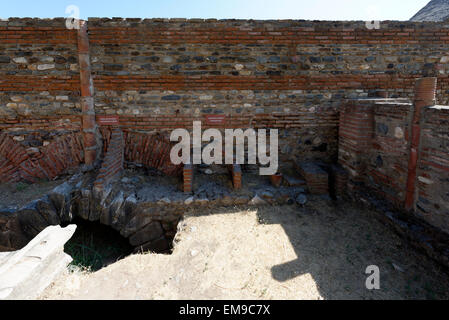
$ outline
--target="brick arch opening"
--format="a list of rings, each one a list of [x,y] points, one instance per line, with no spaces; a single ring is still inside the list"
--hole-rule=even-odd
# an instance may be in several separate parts
[[[21,207],[6,209],[0,207],[0,251],[12,251],[21,249],[44,229],[51,225],[66,225],[74,223],[82,227],[81,234],[94,235],[98,233],[106,234],[111,243],[121,243],[120,247],[124,250],[118,252],[120,256],[125,253],[148,251],[159,253],[171,253],[172,244],[177,231],[177,226],[182,217],[183,211],[181,207],[174,207],[170,208],[164,203],[145,203],[136,196],[140,188],[138,182],[130,189],[129,184],[120,180],[109,183],[102,189],[95,188],[94,182],[96,178],[95,172],[89,172],[75,175],[70,179],[59,185],[38,199],[32,201]],[[102,241],[100,236],[100,244],[108,241]],[[77,245],[87,245],[82,242]],[[86,251],[92,251],[90,247]],[[123,243],[128,243],[124,247]]]
[[[169,139],[169,137],[160,132],[154,133],[143,133],[124,130],[123,132],[124,150],[124,158],[125,164],[130,163],[142,165],[148,168],[156,169],[166,175],[171,176],[179,176],[182,172],[182,165],[174,165],[170,160],[170,151],[173,145],[173,144]],[[103,151],[106,152],[108,150],[114,128],[101,128],[101,132],[103,140]]]
[[[77,224],[77,229],[71,239],[64,245],[64,251],[74,259],[71,264],[79,268],[86,269],[92,271],[96,271],[126,257],[132,253],[134,248],[129,243],[128,239],[122,236],[119,232],[108,226],[103,225],[98,221],[91,221],[76,217],[70,224]]]

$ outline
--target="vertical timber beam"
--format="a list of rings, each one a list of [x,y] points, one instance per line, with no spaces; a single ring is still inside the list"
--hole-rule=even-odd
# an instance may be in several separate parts
[[[433,77],[424,78],[418,79],[415,86],[415,93],[413,107],[413,111],[411,127],[411,138],[409,156],[408,173],[406,190],[405,209],[409,210],[413,209],[415,203],[416,173],[419,153],[421,130],[420,124],[422,111],[425,107],[432,106],[435,104],[437,78]]]
[[[96,130],[96,125],[94,105],[93,101],[94,91],[93,78],[92,80],[91,71],[89,49],[89,42],[87,28],[87,21],[79,20],[80,25],[77,36],[80,76],[81,98],[82,120],[82,131],[84,146],[84,159],[86,165],[92,165],[96,159],[97,155]]]

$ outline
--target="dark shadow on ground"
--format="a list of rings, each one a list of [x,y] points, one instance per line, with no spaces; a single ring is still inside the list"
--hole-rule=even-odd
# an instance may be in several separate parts
[[[449,299],[449,277],[440,265],[417,251],[376,218],[376,213],[349,203],[338,203],[313,196],[304,207],[296,206],[265,207],[258,210],[259,224],[280,224],[286,232],[298,258],[280,265],[272,266],[272,277],[279,282],[285,282],[303,274],[310,274],[315,281],[321,296],[325,299]],[[365,285],[368,275],[364,272],[369,265],[377,265],[380,269],[380,290],[368,290]]]

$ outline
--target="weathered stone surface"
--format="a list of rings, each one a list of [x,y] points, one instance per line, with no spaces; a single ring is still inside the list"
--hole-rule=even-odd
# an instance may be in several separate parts
[[[249,202],[250,205],[262,205],[266,204],[266,201],[262,199],[259,195],[256,194]]]
[[[24,57],[16,57],[18,58],[14,58],[13,61],[16,63],[20,64],[24,64],[28,63],[27,59]]]
[[[167,252],[170,248],[170,247],[169,243],[165,237],[160,237],[160,238],[150,241],[146,243],[142,244],[135,248],[135,252],[146,252],[148,251],[160,253]]]
[[[171,202],[171,200],[167,197],[165,197],[161,199],[158,202],[158,204],[165,205],[169,205]]]
[[[235,203],[233,198],[229,195],[225,195],[220,199],[218,200],[220,200],[220,204],[226,206],[231,206]]]
[[[124,200],[125,202],[124,194],[121,190],[115,197],[111,203],[110,207],[111,227],[115,229],[116,230],[120,231],[120,230],[122,226],[120,222],[124,219],[122,218],[125,213],[124,208]]]
[[[158,222],[152,222],[141,229],[131,236],[129,239],[130,244],[134,246],[138,246],[150,241],[160,238],[163,234],[163,230],[160,223]]]
[[[114,229],[120,231],[125,228],[125,227],[135,215],[138,204],[135,194],[131,194],[123,200],[123,202],[121,206],[116,212],[113,216],[113,221],[112,225]]]
[[[235,198],[234,203],[237,205],[243,205],[248,204],[248,203],[250,200],[251,199],[247,196],[239,196]]]
[[[301,205],[305,205],[307,203],[307,199],[306,195],[302,194],[299,194],[296,198],[296,200],[297,204]]]
[[[51,201],[50,202],[49,196],[46,196],[36,202],[36,207],[40,215],[47,221],[48,225],[59,225],[61,221],[58,214],[56,209]]]
[[[117,203],[120,203],[120,207],[123,202],[123,194],[121,190],[117,190],[115,185],[109,194],[104,199],[100,204],[100,222],[103,224],[107,225],[111,225],[112,221],[112,213],[111,209],[114,201],[116,201],[114,209],[117,210]]]
[[[7,299],[36,299],[39,295],[61,272],[65,270],[67,265],[72,261],[71,257],[63,252],[65,243],[69,240],[75,231],[76,225],[70,225],[65,228],[58,226],[51,226],[43,230],[22,249],[0,257],[0,300]]]
[[[446,20],[449,16],[449,1],[445,0],[432,0],[409,20],[414,21],[442,21]]]
[[[126,198],[124,204],[124,208],[125,214],[128,220],[132,217],[138,205],[138,201],[135,193],[133,193],[127,197]]]
[[[19,221],[23,231],[29,239],[33,238],[43,230],[49,225],[47,221],[40,215],[37,207],[38,199],[28,204],[24,207],[18,210],[16,214],[17,214]]]
[[[139,206],[134,209],[134,215],[125,226],[125,227],[120,230],[120,234],[124,237],[126,238],[137,231],[140,228],[152,222],[155,216],[154,211],[157,209],[144,209]]]
[[[10,58],[6,56],[0,56],[0,63],[8,63],[10,62]]]
[[[208,205],[210,201],[209,199],[205,197],[203,197],[195,199],[195,203],[199,205],[204,206]]]
[[[55,68],[55,64],[41,64],[43,65],[38,65],[37,68],[37,70],[42,70],[40,71],[45,70],[53,69]]]
[[[300,186],[305,186],[306,184],[306,182],[304,180],[294,177],[287,175],[283,175],[283,183],[287,185],[288,186],[293,186],[291,187]]]
[[[64,182],[64,183],[58,186],[51,191],[48,195],[56,210],[56,211],[60,218],[61,222],[69,222],[73,219],[70,209],[71,193],[73,190],[73,185],[69,184],[68,182]]]
[[[274,197],[273,193],[269,191],[265,190],[265,191],[260,192],[260,197],[261,195],[262,199],[269,201],[273,199]]]
[[[111,184],[107,184],[104,188],[99,190],[95,188],[92,189],[92,195],[93,199],[90,205],[90,209],[89,220],[91,221],[95,221],[99,220],[103,210],[106,206],[106,202],[111,198],[111,194],[113,193],[113,188]]]
[[[5,209],[0,211],[0,251],[8,251],[20,249],[26,245],[30,239],[23,231],[15,209],[7,210]]]
[[[78,204],[78,212],[77,212],[80,217],[86,220],[90,219],[89,218],[90,210],[92,199],[92,191],[88,188],[84,188],[80,190],[80,198]]]

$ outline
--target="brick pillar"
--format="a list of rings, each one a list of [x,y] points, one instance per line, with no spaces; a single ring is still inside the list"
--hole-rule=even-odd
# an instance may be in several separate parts
[[[193,165],[191,164],[185,164],[183,168],[183,192],[186,193],[191,193],[193,190]]]
[[[87,22],[80,19],[80,27],[77,34],[78,44],[78,50],[80,74],[81,98],[82,120],[82,131],[84,146],[84,158],[85,164],[91,165],[96,159],[97,154],[96,133],[96,126],[94,104],[93,100],[94,90],[93,80],[91,75],[91,71],[89,51],[89,41],[87,31]]]
[[[363,181],[367,160],[365,156],[372,145],[372,139],[374,135],[374,110],[372,101],[349,101],[346,105],[342,106],[340,113],[339,132],[339,147],[338,162],[348,173],[349,182],[359,182]]]
[[[413,111],[413,116],[411,126],[411,135],[408,170],[407,186],[405,204],[405,209],[410,211],[413,207],[415,202],[416,176],[416,172],[419,152],[421,131],[420,124],[422,111],[424,107],[432,106],[435,105],[435,101],[437,78],[433,77],[426,78],[422,78],[417,80],[415,87],[415,91]]]
[[[242,173],[241,166],[238,164],[233,164],[231,167],[232,180],[234,189],[237,190],[242,188]]]

